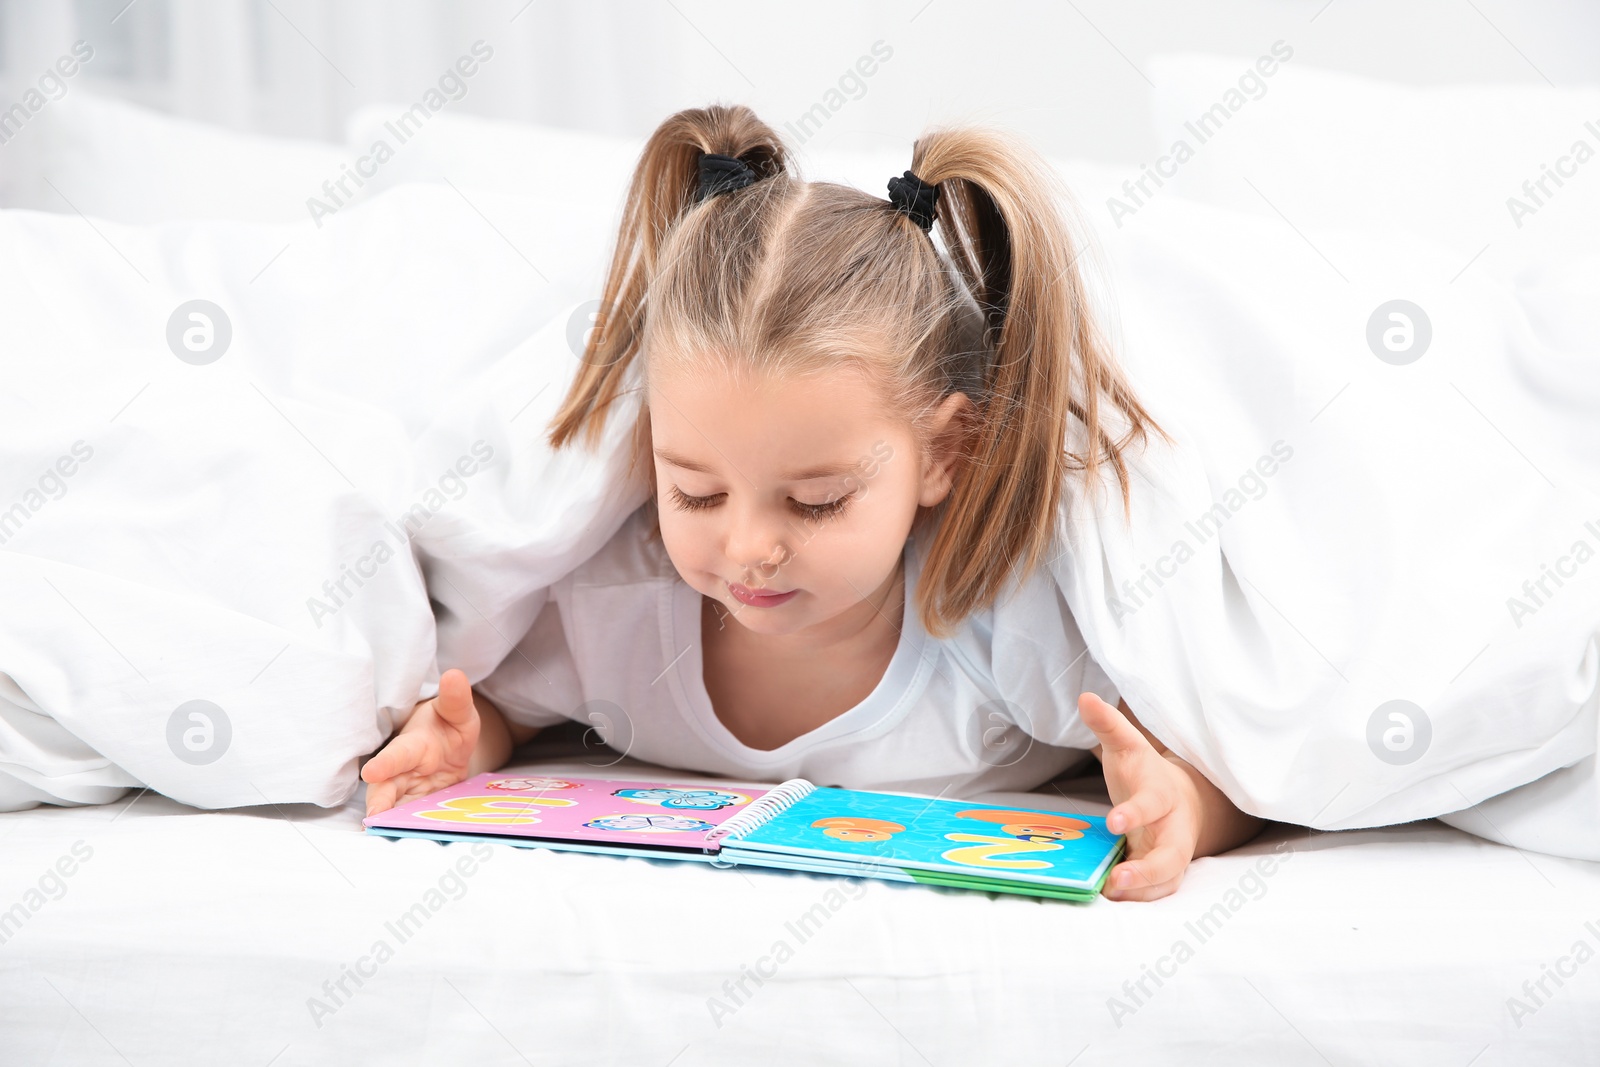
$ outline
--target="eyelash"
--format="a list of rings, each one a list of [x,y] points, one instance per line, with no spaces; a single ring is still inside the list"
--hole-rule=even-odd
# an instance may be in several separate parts
[[[804,516],[815,519],[821,519],[836,516],[842,513],[849,504],[854,494],[850,494],[821,505],[811,505],[791,500],[792,505]],[[677,507],[686,511],[697,511],[715,506],[715,501],[725,494],[717,494],[707,497],[688,496],[674,484],[670,489],[671,496]]]

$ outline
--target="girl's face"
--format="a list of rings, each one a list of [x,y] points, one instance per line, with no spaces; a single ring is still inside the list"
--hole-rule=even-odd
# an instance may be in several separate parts
[[[955,453],[950,447],[924,456],[909,426],[884,414],[882,399],[859,368],[848,367],[824,376],[745,379],[722,369],[690,379],[666,369],[652,372],[648,397],[660,527],[666,549],[682,579],[756,634],[793,634],[820,626],[886,591],[919,506],[934,506],[947,496]],[[936,440],[967,399],[954,393],[937,410],[931,424]]]

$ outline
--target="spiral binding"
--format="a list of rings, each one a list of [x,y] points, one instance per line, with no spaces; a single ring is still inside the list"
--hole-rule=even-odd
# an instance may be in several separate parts
[[[736,840],[769,821],[817,788],[814,784],[803,778],[789,779],[768,792],[749,807],[707,832],[705,840],[708,845],[728,839]]]

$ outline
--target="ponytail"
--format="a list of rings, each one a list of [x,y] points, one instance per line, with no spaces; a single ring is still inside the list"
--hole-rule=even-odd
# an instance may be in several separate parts
[[[918,606],[935,635],[993,600],[1008,577],[1025,578],[1047,550],[1059,526],[1058,511],[1069,471],[1080,471],[1089,485],[1108,463],[1120,482],[1125,515],[1130,509],[1130,489],[1123,451],[1151,431],[1167,436],[1140,404],[1110,353],[1091,312],[1071,236],[1058,205],[1065,199],[1046,163],[1026,147],[984,130],[937,130],[916,141],[911,171],[923,182],[938,185],[937,222],[949,256],[978,305],[989,365],[961,472],[944,503],[924,566]],[[1066,449],[1067,434],[1081,428],[1085,446],[1080,453]],[[1114,417],[1126,426],[1114,441],[1105,424]]]
[[[738,158],[753,170],[758,181],[786,172],[790,164],[780,138],[745,106],[681,110],[664,121],[648,140],[635,167],[594,326],[589,333],[577,375],[549,428],[548,442],[559,449],[581,433],[590,447],[599,440],[608,408],[616,398],[639,350],[648,286],[658,268],[662,249],[678,221],[697,205],[700,191],[699,160],[704,153]]]

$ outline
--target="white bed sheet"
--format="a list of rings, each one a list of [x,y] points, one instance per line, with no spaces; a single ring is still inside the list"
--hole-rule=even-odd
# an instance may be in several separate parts
[[[147,793],[111,806],[17,812],[0,821],[0,907],[29,909],[0,942],[0,1061],[9,1064],[314,1064],[348,1062],[516,1064],[1076,1064],[1591,1064],[1600,1058],[1600,961],[1591,958],[1600,942],[1600,865],[1521,852],[1430,822],[1373,830],[1318,833],[1279,825],[1234,854],[1196,861],[1179,893],[1160,902],[1075,904],[870,881],[492,846],[467,877],[455,868],[474,846],[377,839],[360,833],[361,797],[333,811],[302,805],[205,813]],[[649,776],[652,767],[567,746],[517,764],[550,772]],[[75,868],[31,911],[26,893],[76,847]],[[402,941],[390,925],[417,903],[439,906]],[[1063,784],[1095,813],[1097,778]],[[1523,986],[1559,969],[1568,973],[1535,1002]],[[357,966],[368,975],[335,997],[323,988]],[[1028,799],[1045,807],[1073,804],[1049,789]],[[812,927],[794,925],[820,905]]]

